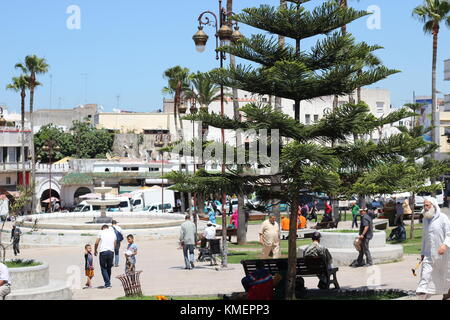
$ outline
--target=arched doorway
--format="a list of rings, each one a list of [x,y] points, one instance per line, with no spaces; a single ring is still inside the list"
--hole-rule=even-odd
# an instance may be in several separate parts
[[[50,194],[52,199],[59,199],[55,202],[59,202],[59,206],[60,204],[60,200],[61,198],[59,193],[55,190],[46,189],[42,194],[40,199],[41,207],[43,211],[50,212]]]
[[[74,204],[77,205],[81,202],[82,199],[79,198],[82,196],[91,193],[91,190],[89,188],[85,187],[81,187],[77,189],[74,194]]]

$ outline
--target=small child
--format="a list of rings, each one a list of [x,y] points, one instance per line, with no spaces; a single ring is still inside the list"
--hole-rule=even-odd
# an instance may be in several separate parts
[[[92,248],[90,244],[86,244],[88,245],[85,245],[85,273],[87,277],[86,287],[85,285],[84,289],[91,289],[92,287],[92,279],[94,276],[94,270],[93,261]]]
[[[134,236],[130,234],[130,235],[127,236],[127,241],[128,243],[126,252],[125,250],[126,265],[125,272],[126,274],[135,272],[136,258],[138,248],[137,247],[135,243],[134,245]]]

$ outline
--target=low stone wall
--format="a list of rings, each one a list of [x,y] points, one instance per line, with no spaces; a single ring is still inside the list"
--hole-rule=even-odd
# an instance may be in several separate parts
[[[325,230],[321,232],[321,244],[328,249],[333,259],[333,267],[349,266],[358,257],[359,253],[355,248],[353,244],[355,239],[358,235],[358,232],[352,233],[328,232]],[[383,231],[374,231],[374,238],[368,243],[374,264],[378,264],[399,261],[403,259],[403,249],[402,245],[392,245],[386,244],[386,233]],[[297,251],[297,256],[302,258],[307,247],[308,246],[300,246]]]
[[[41,265],[29,267],[15,268],[9,268],[10,278],[11,276],[11,282],[14,288],[18,290],[23,289],[35,288],[45,286],[49,283],[49,267],[47,263],[42,263]]]
[[[6,300],[72,300],[72,292],[68,285],[61,281],[51,281],[49,277],[49,266],[47,263],[43,263],[38,266],[19,268],[10,268],[9,270],[11,278],[11,293],[6,298]]]
[[[58,230],[52,229],[33,231],[29,228],[21,228],[23,233],[21,239],[21,246],[36,247],[49,246],[47,247],[62,246],[80,246],[80,244],[95,243],[99,230]],[[124,235],[132,234],[135,238],[136,241],[141,241],[163,239],[175,239],[179,236],[180,226],[174,227],[155,228],[143,229],[123,230]],[[10,235],[10,231],[2,233],[3,241],[8,241]]]
[[[354,249],[354,239],[358,236],[358,232],[352,233],[330,232],[325,231],[327,230],[321,230],[321,244],[328,248],[350,248]],[[386,233],[383,231],[374,230],[372,239],[370,242],[370,247],[373,248],[384,247],[386,244]]]
[[[36,220],[41,221],[57,219],[66,219],[81,218],[91,220],[95,217],[99,217],[102,215],[98,212],[80,213],[68,212],[70,213],[54,213],[38,214],[19,217],[17,220],[20,224],[21,222],[26,223],[33,222]],[[152,213],[146,212],[140,211],[142,212],[107,212],[105,216],[115,219],[125,218],[129,219],[138,218],[159,219],[179,221],[184,221],[184,215],[177,214],[163,213]]]

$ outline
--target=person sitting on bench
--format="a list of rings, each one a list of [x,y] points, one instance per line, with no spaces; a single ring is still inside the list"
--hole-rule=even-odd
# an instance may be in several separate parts
[[[328,249],[321,245],[320,242],[321,236],[320,232],[315,231],[312,237],[312,243],[305,249],[304,253],[304,257],[322,257],[325,261],[328,269],[333,269],[332,262],[332,257]],[[329,279],[323,275],[319,277],[320,280],[318,286],[321,289],[327,289],[329,286]]]
[[[204,246],[202,245],[203,250],[199,250],[200,252],[197,261],[203,261],[204,251],[206,250],[210,250],[210,240],[215,239],[216,237],[216,226],[210,221],[207,222],[207,227],[204,229],[201,242],[203,243],[204,240]]]
[[[252,272],[247,276],[243,278],[241,282],[246,292],[247,292],[248,300],[273,300],[273,296],[274,284],[272,275],[264,268],[264,264],[261,260],[256,263],[256,270]]]
[[[289,229],[290,219],[286,217],[282,217],[281,220],[281,227],[282,231],[289,231]]]

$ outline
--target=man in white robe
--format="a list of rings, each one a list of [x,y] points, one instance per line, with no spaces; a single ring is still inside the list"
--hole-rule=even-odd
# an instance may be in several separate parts
[[[421,252],[422,264],[421,278],[416,293],[426,299],[433,295],[444,295],[444,299],[448,299],[450,292],[450,221],[446,214],[442,213],[435,198],[429,197],[424,200],[423,221],[422,250]]]

